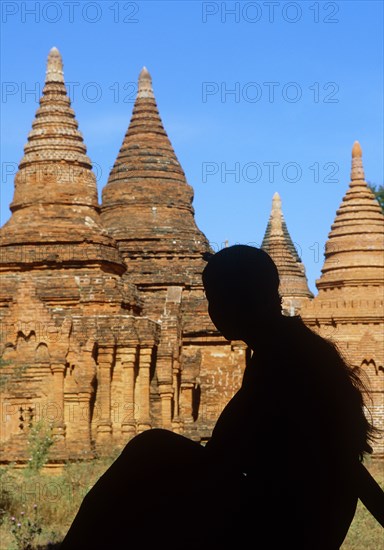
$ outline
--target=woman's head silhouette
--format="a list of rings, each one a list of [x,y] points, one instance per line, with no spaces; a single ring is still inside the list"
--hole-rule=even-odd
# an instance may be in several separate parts
[[[239,339],[243,340],[248,336],[250,329],[254,329],[264,323],[276,320],[281,316],[281,300],[278,292],[279,284],[279,277],[277,268],[270,256],[263,250],[247,245],[236,245],[223,249],[210,257],[202,275],[203,282],[209,305],[209,314],[214,324],[227,339]]]

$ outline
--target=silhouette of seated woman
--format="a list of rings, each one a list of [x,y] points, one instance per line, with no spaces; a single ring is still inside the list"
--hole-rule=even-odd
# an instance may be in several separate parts
[[[276,266],[264,250],[237,244],[211,256],[202,275],[212,321],[227,340],[243,340],[253,352],[245,370],[241,388],[225,407],[205,447],[184,437],[165,430],[155,429],[142,433],[131,440],[117,459],[86,496],[73,523],[62,544],[62,550],[82,548],[134,548],[135,543],[145,550],[161,543],[168,548],[224,549],[252,547],[256,549],[337,550],[343,542],[353,517],[359,496],[380,523],[384,526],[384,493],[362,465],[363,454],[372,452],[370,444],[376,432],[364,415],[363,387],[357,375],[346,363],[334,345],[311,331],[299,317],[286,317],[281,314],[281,301],[278,293],[279,279]]]

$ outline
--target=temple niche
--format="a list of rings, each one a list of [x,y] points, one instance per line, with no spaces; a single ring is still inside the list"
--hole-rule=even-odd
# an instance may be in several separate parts
[[[208,439],[223,407],[240,386],[248,354],[245,343],[225,340],[210,321],[201,279],[205,254],[212,251],[204,234],[195,226],[192,186],[188,183],[162,123],[148,70],[141,70],[132,117],[99,204],[95,176],[65,87],[61,55],[53,47],[48,56],[45,86],[17,174],[10,218],[0,231],[0,349],[2,380],[0,387],[0,461],[28,461],[28,439],[31,428],[41,421],[48,424],[56,441],[49,456],[51,461],[91,457],[125,445],[136,434],[155,427],[167,428],[203,443]],[[273,196],[272,210],[262,245],[275,261],[280,273],[284,315],[301,315],[310,327],[334,338],[352,363],[366,372],[373,390],[374,405],[372,411],[376,425],[383,426],[383,215],[364,179],[359,144],[354,144],[352,180],[329,236],[322,275],[317,284],[319,291],[315,298],[309,289],[304,268],[285,223],[278,193]],[[384,451],[378,443],[376,454]]]

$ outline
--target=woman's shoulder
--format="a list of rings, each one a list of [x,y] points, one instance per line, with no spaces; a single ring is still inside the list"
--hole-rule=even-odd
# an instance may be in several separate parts
[[[282,330],[283,340],[297,351],[299,350],[310,353],[312,355],[322,350],[325,353],[331,354],[335,357],[340,355],[336,345],[307,326],[300,316],[294,316],[290,317],[282,317]]]

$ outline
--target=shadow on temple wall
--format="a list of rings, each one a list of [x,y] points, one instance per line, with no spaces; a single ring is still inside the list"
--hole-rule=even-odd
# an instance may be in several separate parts
[[[85,497],[76,517],[61,546],[61,550],[95,548],[153,548],[161,541],[170,549],[245,548],[251,545],[261,549],[336,550],[342,544],[354,516],[359,497],[379,522],[384,526],[384,494],[362,464],[364,455],[371,452],[371,440],[378,435],[364,415],[363,387],[356,372],[348,366],[334,345],[308,329],[299,317],[284,317],[281,313],[278,272],[271,258],[263,250],[237,244],[209,257],[202,276],[212,321],[226,339],[245,341],[252,353],[245,369],[242,386],[223,411],[205,447],[178,434],[160,428],[143,432],[130,441],[117,459]]]

